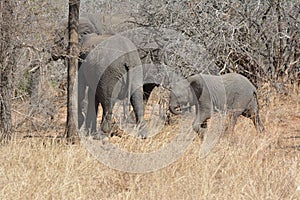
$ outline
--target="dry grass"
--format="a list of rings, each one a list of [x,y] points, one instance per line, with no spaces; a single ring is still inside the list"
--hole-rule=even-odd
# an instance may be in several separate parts
[[[90,155],[82,144],[68,145],[63,141],[58,143],[56,139],[38,137],[28,138],[17,138],[9,144],[0,146],[0,199],[7,199],[300,199],[300,138],[300,107],[299,95],[295,93],[294,95],[277,97],[271,96],[263,103],[261,114],[267,132],[260,134],[256,133],[251,121],[241,117],[234,134],[223,135],[212,153],[204,159],[198,160],[201,139],[197,136],[192,144],[180,159],[167,167],[157,171],[144,174],[134,174],[113,170],[97,161]],[[173,130],[172,125],[156,136],[148,140],[138,141],[129,137],[110,139],[121,146],[133,150],[135,145],[141,150],[160,148],[162,140],[170,138],[169,133]]]

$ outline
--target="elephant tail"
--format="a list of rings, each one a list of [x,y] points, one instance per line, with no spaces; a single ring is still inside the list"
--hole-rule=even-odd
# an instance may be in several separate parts
[[[128,90],[129,96],[130,94],[130,87],[131,79],[130,74],[131,76],[130,72],[129,67],[125,62],[124,66],[126,71],[126,82]]]
[[[124,66],[126,71],[126,82],[127,86],[126,84],[127,92],[127,105],[130,105],[131,89],[131,79],[132,81],[131,73],[129,69],[129,67],[125,62]]]

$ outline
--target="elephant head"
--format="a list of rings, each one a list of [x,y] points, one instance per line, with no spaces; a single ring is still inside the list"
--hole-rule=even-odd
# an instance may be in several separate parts
[[[195,93],[193,89],[191,84],[193,84],[193,80],[187,79],[180,80],[182,81],[177,82],[171,86],[171,90],[169,102],[169,108],[171,112],[172,113],[176,115],[181,114],[192,106],[195,105],[196,98]]]
[[[54,43],[51,50],[52,59],[54,60],[63,59],[67,55],[68,39],[68,21],[69,20],[66,19],[62,20],[55,32],[55,35],[53,43]],[[79,36],[79,43],[81,43],[83,38],[84,37],[89,34],[97,33],[97,29],[96,28],[89,19],[84,17],[80,17],[79,20],[78,32]]]

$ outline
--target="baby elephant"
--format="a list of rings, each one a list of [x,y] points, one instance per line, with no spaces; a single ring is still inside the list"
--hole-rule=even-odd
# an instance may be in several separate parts
[[[262,132],[264,129],[259,117],[259,108],[256,89],[248,79],[240,74],[232,73],[228,73],[228,74],[217,76],[201,74],[192,75],[185,80],[177,82],[171,87],[170,102],[170,111],[174,114],[182,114],[182,106],[189,105],[191,106],[196,105],[196,117],[193,123],[193,128],[195,132],[200,133],[201,128],[207,128],[207,120],[211,117],[214,112],[225,112],[230,114],[231,118],[230,126],[228,127],[229,131],[233,131],[235,125],[238,117],[241,115],[251,118],[258,132]]]

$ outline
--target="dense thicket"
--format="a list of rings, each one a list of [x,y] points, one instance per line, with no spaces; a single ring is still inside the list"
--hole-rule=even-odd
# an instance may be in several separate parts
[[[254,1],[250,0],[233,0],[217,1],[213,0],[189,1],[176,1],[172,0],[164,1],[146,1],[139,10],[138,14],[143,16],[142,24],[146,26],[151,26],[174,29],[180,32],[203,48],[211,59],[198,61],[198,67],[209,66],[213,62],[222,73],[229,72],[238,72],[248,77],[257,84],[264,82],[281,83],[299,83],[300,79],[300,16],[300,2],[293,0],[290,1],[278,0]]]
[[[179,41],[178,37],[168,36],[169,40],[164,46],[163,59],[164,63],[177,69],[186,76],[195,72],[203,72],[216,74],[230,72],[238,72],[250,78],[252,82],[258,86],[266,82],[276,89],[283,87],[287,84],[300,85],[300,3],[296,0],[267,0],[263,1],[241,0],[227,0],[223,1],[209,0],[149,0],[116,0],[104,1],[82,0],[80,14],[84,15],[99,12],[109,14],[124,14],[131,15],[137,20],[132,22],[138,27],[152,27],[156,29],[166,29],[175,31],[182,38],[190,42],[193,46],[179,46],[173,41]],[[67,1],[59,0],[54,1],[42,0],[19,0],[15,2],[13,13],[14,26],[10,46],[11,52],[6,52],[13,70],[11,90],[14,102],[26,100],[30,96],[31,105],[27,111],[11,110],[25,120],[17,121],[16,129],[29,119],[34,128],[55,128],[53,121],[53,115],[66,99],[67,70],[62,61],[55,62],[51,60],[49,51],[53,43],[54,34],[61,20],[67,17]],[[32,118],[33,115],[40,115],[36,118]],[[1,44],[5,44],[2,37]]]

